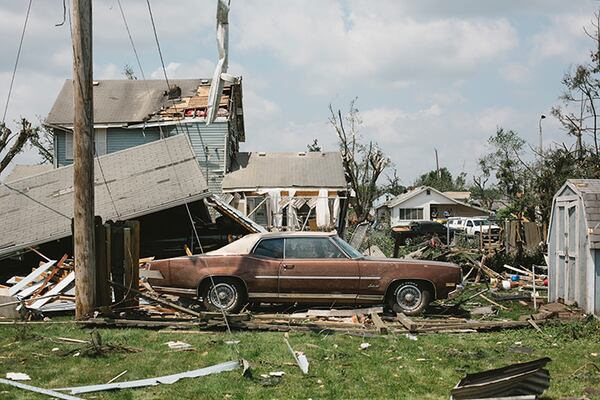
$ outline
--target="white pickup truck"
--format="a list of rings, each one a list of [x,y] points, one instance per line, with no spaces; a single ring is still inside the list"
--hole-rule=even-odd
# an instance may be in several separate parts
[[[484,217],[477,217],[467,218],[453,217],[448,220],[449,227],[463,232],[470,237],[478,237],[482,234],[484,239],[490,238],[491,240],[496,241],[499,239],[501,228],[497,225]]]

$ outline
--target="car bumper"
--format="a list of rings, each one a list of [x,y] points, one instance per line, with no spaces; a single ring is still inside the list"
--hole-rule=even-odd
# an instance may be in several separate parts
[[[464,289],[464,285],[460,284],[458,284],[454,290],[448,293],[448,299],[452,299],[458,296]]]

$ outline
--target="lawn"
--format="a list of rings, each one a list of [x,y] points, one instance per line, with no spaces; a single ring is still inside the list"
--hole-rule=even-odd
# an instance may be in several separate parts
[[[289,340],[294,349],[305,352],[310,362],[309,375],[302,375],[284,342],[282,333],[260,332],[234,332],[232,336],[223,332],[198,333],[170,333],[139,329],[99,329],[103,343],[139,350],[131,353],[114,351],[100,356],[74,355],[82,345],[59,342],[57,336],[89,340],[91,331],[68,323],[19,326],[0,325],[0,374],[3,378],[7,372],[26,372],[31,378],[28,384],[48,388],[105,383],[122,372],[129,371],[119,380],[131,380],[181,372],[240,358],[246,358],[252,365],[253,378],[242,377],[240,370],[199,378],[181,380],[175,384],[81,395],[85,399],[255,399],[447,399],[451,388],[468,372],[474,372],[547,356],[553,360],[549,365],[552,382],[545,398],[556,399],[567,396],[583,396],[587,387],[587,398],[600,398],[588,392],[600,393],[600,374],[591,364],[600,364],[600,322],[544,325],[542,334],[532,329],[523,329],[486,333],[418,335],[416,342],[403,335],[393,335],[364,338],[340,334],[290,333]],[[0,384],[0,399],[42,399],[46,397]],[[179,340],[192,344],[194,351],[176,351],[169,349],[165,341]],[[259,376],[274,371],[285,371],[283,378],[264,379]],[[517,353],[511,347],[531,348],[532,354]],[[366,350],[359,350],[362,342],[371,344]],[[238,345],[226,344],[231,340],[240,340]]]

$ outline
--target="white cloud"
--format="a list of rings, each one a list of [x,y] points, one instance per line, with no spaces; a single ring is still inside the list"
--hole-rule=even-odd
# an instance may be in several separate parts
[[[397,18],[387,15],[376,6],[364,10],[354,3],[349,4],[350,9],[348,13],[337,2],[262,2],[263,8],[246,2],[238,6],[239,22],[236,46],[245,53],[267,50],[272,56],[318,80],[315,86],[331,83],[346,82],[350,79],[388,80],[391,73],[396,77],[408,74],[422,77],[433,73],[464,74],[518,46],[518,38],[514,28],[508,20],[488,18],[464,19],[453,18],[424,20],[403,16]]]
[[[530,76],[531,71],[529,67],[524,65],[515,63],[511,63],[501,67],[500,72],[501,76],[506,80],[510,82],[519,83],[525,82]]]

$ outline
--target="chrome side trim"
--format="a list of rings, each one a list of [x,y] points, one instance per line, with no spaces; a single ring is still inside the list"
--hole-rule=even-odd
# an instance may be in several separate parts
[[[362,280],[379,280],[382,278],[380,277],[361,277]]]
[[[278,276],[271,276],[268,275],[264,276],[255,276],[256,279],[288,279],[293,280],[291,279],[304,280],[316,279],[333,280],[360,280],[360,277],[336,276]],[[367,278],[361,278],[364,279],[381,279],[374,277],[369,277]]]
[[[292,298],[315,299],[354,299],[358,296],[355,294],[324,294],[312,293],[308,294],[304,293],[280,293],[278,298]]]
[[[358,297],[357,295],[357,300],[364,300],[379,301],[383,301],[383,296],[381,295],[359,295]]]
[[[195,289],[178,288],[172,287],[157,286],[153,286],[155,290],[162,292],[180,293],[185,294],[191,294],[195,295],[198,291]]]
[[[249,293],[248,294],[248,298],[277,298],[280,296],[276,293],[265,293],[251,292]]]

